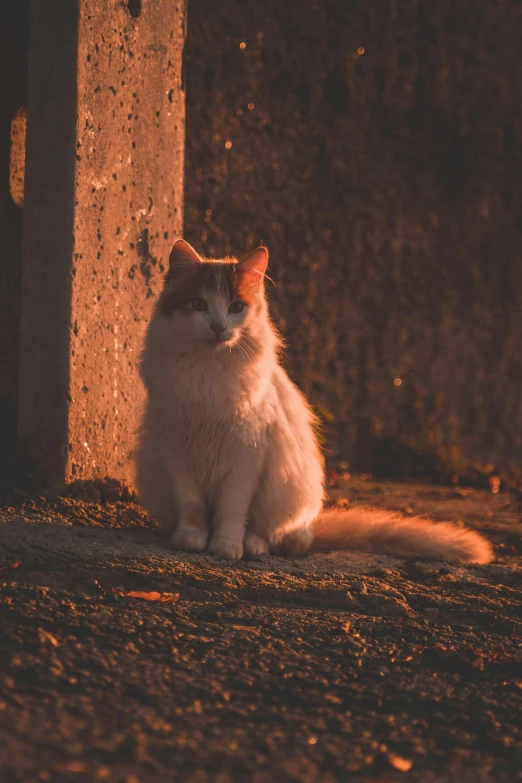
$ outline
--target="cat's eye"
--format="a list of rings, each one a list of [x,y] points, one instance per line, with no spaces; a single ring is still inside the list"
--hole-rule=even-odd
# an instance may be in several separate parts
[[[244,306],[243,302],[237,301],[230,303],[229,309],[229,313],[233,314],[237,314],[241,312],[244,308]]]
[[[191,302],[192,308],[196,311],[201,312],[207,310],[208,308],[206,301],[202,298],[194,298]]]

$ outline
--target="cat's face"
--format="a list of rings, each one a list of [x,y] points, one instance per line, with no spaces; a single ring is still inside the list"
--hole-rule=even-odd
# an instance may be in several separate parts
[[[215,350],[225,346],[231,347],[239,340],[246,324],[263,296],[264,278],[268,256],[266,249],[260,246],[239,263],[234,258],[221,261],[208,261],[200,258],[191,246],[183,240],[178,240],[174,245],[170,256],[169,271],[159,305],[160,314],[171,321],[178,340],[186,344],[197,343]]]

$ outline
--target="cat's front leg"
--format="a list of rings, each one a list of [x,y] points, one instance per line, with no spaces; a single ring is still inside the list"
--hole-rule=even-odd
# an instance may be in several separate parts
[[[245,535],[247,517],[250,506],[258,485],[260,473],[259,459],[251,460],[245,459],[241,465],[237,465],[231,470],[222,484],[219,491],[212,523],[212,534],[208,547],[209,551],[219,557],[229,560],[235,560],[243,557],[244,547],[243,543]]]
[[[199,552],[206,549],[209,534],[208,515],[202,493],[193,474],[186,460],[169,457],[168,466],[178,519],[175,531],[170,540],[171,546],[175,549],[190,552]]]

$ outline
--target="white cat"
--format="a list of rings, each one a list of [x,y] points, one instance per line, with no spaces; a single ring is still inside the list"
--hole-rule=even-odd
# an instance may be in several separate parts
[[[172,533],[171,546],[184,551],[206,551],[230,560],[249,555],[277,554],[295,556],[314,550],[353,548],[405,557],[426,557],[448,561],[485,563],[492,559],[491,544],[475,532],[447,523],[434,523],[418,518],[401,518],[388,511],[357,507],[341,511],[324,511],[324,464],[315,433],[316,420],[306,401],[279,364],[279,337],[269,317],[263,282],[269,253],[261,246],[242,259],[203,260],[187,242],[178,239],[171,252],[169,273],[148,329],[141,368],[148,395],[137,453],[137,482],[140,500],[164,532]]]

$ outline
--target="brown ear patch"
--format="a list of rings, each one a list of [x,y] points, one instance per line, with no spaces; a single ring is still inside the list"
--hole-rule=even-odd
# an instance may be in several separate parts
[[[159,301],[159,307],[161,314],[167,316],[175,310],[189,310],[191,301],[195,298],[202,296],[204,291],[222,292],[230,302],[238,298],[235,272],[236,262],[206,262],[202,261],[195,265],[181,270],[179,266],[170,269],[167,275],[164,288]]]
[[[265,247],[260,246],[248,254],[236,267],[237,277],[237,288],[240,299],[248,303],[255,301],[264,285],[264,278],[268,260],[268,252]]]
[[[203,296],[205,291],[222,292],[229,302],[240,300],[251,306],[255,303],[264,284],[264,276],[268,255],[265,248],[257,248],[238,264],[234,259],[222,261],[203,261],[184,240],[179,240],[174,246],[171,254],[169,270],[166,277],[165,286],[159,301],[159,312],[166,317],[176,310],[189,310],[191,301],[195,298]]]
[[[194,273],[181,278],[171,275],[170,272],[167,276],[165,286],[159,300],[159,310],[162,315],[167,316],[176,310],[189,310],[191,300],[199,296],[201,291],[201,287],[198,274]]]

